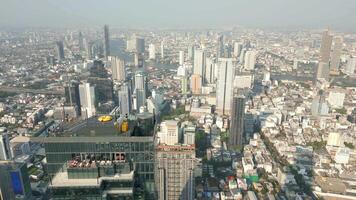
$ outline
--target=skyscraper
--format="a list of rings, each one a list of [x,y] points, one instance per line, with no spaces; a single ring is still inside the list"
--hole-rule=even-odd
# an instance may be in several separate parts
[[[58,60],[63,60],[65,57],[64,50],[64,46],[63,41],[57,41],[57,48]]]
[[[204,78],[204,82],[210,84],[215,83],[215,61],[214,59],[209,57],[210,58],[206,58],[206,68]]]
[[[190,61],[194,58],[194,54],[195,46],[193,45],[191,46],[189,46],[187,52],[188,52],[187,57],[188,55],[188,60],[190,60]]]
[[[233,53],[235,58],[238,58],[241,52],[243,45],[243,44],[238,42],[234,42]]]
[[[143,54],[145,51],[145,42],[144,38],[136,38],[136,51],[141,54]]]
[[[233,89],[233,81],[235,73],[235,63],[233,58],[220,58],[218,62],[219,68],[219,73],[217,83],[217,91],[216,95],[217,102],[216,107],[217,113],[218,113],[222,115],[226,115],[230,114]]]
[[[164,59],[165,56],[164,51],[164,41],[162,41],[161,44],[160,48],[161,50],[161,59]]]
[[[108,56],[110,56],[110,44],[109,31],[109,27],[110,26],[106,25],[104,27],[104,55],[107,60]]]
[[[318,66],[316,78],[319,79],[326,79],[326,81],[329,77],[330,66],[329,64],[330,60],[330,56],[332,41],[332,37],[330,34],[329,30],[325,30],[322,35],[321,45],[320,50],[320,55],[319,64]]]
[[[350,75],[354,74],[356,66],[356,58],[349,58],[348,61],[348,63],[347,63],[345,72],[349,75]]]
[[[124,81],[126,79],[125,66],[124,60],[120,59],[120,58],[115,56],[110,58],[111,62],[112,72],[112,79],[118,81]]]
[[[0,160],[10,160],[12,158],[10,146],[9,136],[5,127],[0,127]]]
[[[186,76],[182,76],[184,77],[181,77],[181,88],[182,94],[187,94],[188,90],[188,80]]]
[[[179,200],[187,200],[194,199],[194,169],[196,165],[195,150],[194,144],[192,145],[187,145],[179,144],[179,138],[180,140],[178,122],[173,120],[168,120],[161,123],[161,130],[157,133],[159,141],[156,151],[156,164],[155,173],[156,187],[158,196],[158,200]]]
[[[232,147],[238,145],[242,145],[244,142],[244,123],[245,103],[245,96],[241,95],[236,95],[233,97],[232,104],[231,114],[230,133],[230,140],[229,138],[230,143],[230,147]]]
[[[81,115],[85,118],[89,118],[94,115],[96,114],[95,103],[95,91],[94,86],[91,86],[90,83],[84,83],[79,85],[79,89],[81,108]]]
[[[146,104],[146,97],[147,99],[146,90],[147,90],[146,85],[146,76],[141,73],[136,73],[135,76],[135,90],[134,92],[136,96],[136,110],[139,110],[141,106],[145,106]]]
[[[224,39],[223,35],[221,35],[218,37],[217,52],[217,57],[219,58],[223,57],[224,53]]]
[[[156,56],[155,45],[154,44],[150,44],[149,47],[149,59],[151,60],[155,60]]]
[[[84,39],[81,31],[80,33],[79,31],[78,36],[78,46],[80,51],[83,51],[84,49]]]
[[[193,74],[197,74],[201,76],[202,77],[204,77],[205,73],[205,68],[206,56],[204,51],[200,49],[196,49],[194,52],[194,59]]]
[[[256,62],[256,53],[257,55],[256,51],[247,51],[245,55],[244,62],[244,68],[247,70],[254,70]]]
[[[77,114],[79,115],[80,113],[81,107],[80,102],[79,87],[79,83],[73,81],[64,86],[65,92],[65,104],[76,107]]]
[[[193,94],[201,94],[202,84],[202,79],[201,75],[197,74],[193,74],[191,77],[191,80],[190,87]]]
[[[179,65],[183,65],[185,60],[184,53],[184,51],[179,51]]]
[[[338,37],[334,37],[334,45],[333,50],[331,54],[330,70],[330,74],[335,74],[335,75],[339,74],[340,59],[342,47],[343,40],[341,36],[336,36]]]
[[[118,104],[120,108],[121,114],[126,115],[126,114],[130,114],[132,110],[132,105],[131,92],[128,84],[126,83],[122,83],[124,84],[120,86],[118,93]]]

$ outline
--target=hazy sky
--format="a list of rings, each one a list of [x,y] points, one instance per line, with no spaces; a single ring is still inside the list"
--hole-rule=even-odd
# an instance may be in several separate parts
[[[0,0],[0,27],[9,26],[23,27],[24,26],[49,26],[53,27],[80,26],[88,26],[108,24],[112,26],[138,28],[144,27],[195,28],[193,27],[205,28],[231,26],[237,25],[259,27],[304,27],[319,28],[329,26],[337,29],[356,30],[356,0]]]

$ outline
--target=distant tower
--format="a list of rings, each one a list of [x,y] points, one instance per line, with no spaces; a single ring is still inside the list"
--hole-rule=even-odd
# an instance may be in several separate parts
[[[233,54],[235,58],[238,58],[241,52],[243,45],[243,44],[238,42],[234,42],[233,50]]]
[[[79,32],[78,37],[78,42],[79,50],[82,51],[84,50],[84,39],[82,33],[83,32]]]
[[[80,85],[79,84],[79,89],[81,108],[81,115],[85,118],[89,118],[94,115],[96,114],[95,103],[95,91],[94,86],[91,86],[90,83],[84,83]]]
[[[156,55],[155,46],[154,44],[150,44],[149,47],[149,59],[151,60],[155,60],[156,59]]]
[[[142,54],[145,52],[145,42],[144,38],[136,38],[136,52]]]
[[[197,74],[201,76],[202,78],[205,74],[205,68],[206,56],[204,51],[202,50],[196,49],[194,52],[194,59],[193,74]]]
[[[332,41],[332,37],[330,34],[329,30],[327,30],[323,32],[320,50],[320,56],[319,63],[317,71],[317,75],[316,78],[319,79],[323,79],[328,80],[329,78],[329,68],[330,56]]]
[[[224,39],[223,35],[220,35],[218,38],[217,53],[217,57],[219,58],[223,57],[224,53]]]
[[[64,51],[64,46],[63,41],[57,41],[57,46],[58,60],[64,60],[65,56]]]
[[[184,63],[185,58],[184,57],[184,51],[179,51],[179,65],[183,65]]]
[[[132,104],[131,93],[129,85],[126,83],[124,83],[124,84],[120,86],[118,93],[118,99],[120,110],[122,115],[130,114],[132,109]]]
[[[110,26],[106,25],[104,27],[104,55],[107,60],[108,56],[110,56],[110,44],[109,31],[109,27]]]
[[[205,69],[204,82],[210,84],[215,83],[215,66],[216,64],[214,59],[212,58],[206,58],[206,65]]]
[[[222,115],[226,115],[230,114],[230,110],[233,92],[233,82],[235,74],[235,63],[233,58],[220,58],[218,63],[219,67],[219,73],[217,83],[217,89],[216,98],[217,102],[216,107],[217,113],[221,114]]]
[[[123,60],[118,57],[114,56],[115,57],[111,57],[112,76],[112,79],[118,81],[124,81],[126,78],[125,69],[125,65],[124,60]]]
[[[164,41],[162,41],[161,44],[161,59],[164,59],[165,56],[164,51]]]
[[[340,59],[342,47],[343,42],[343,38],[340,36],[336,36],[338,37],[334,37],[334,45],[333,50],[331,54],[330,70],[330,74],[333,74],[338,75],[339,73]]]
[[[245,96],[241,95],[237,95],[233,97],[232,104],[231,115],[230,134],[230,140],[229,138],[230,143],[230,147],[232,147],[236,145],[242,145],[244,142],[244,123],[245,103]]]

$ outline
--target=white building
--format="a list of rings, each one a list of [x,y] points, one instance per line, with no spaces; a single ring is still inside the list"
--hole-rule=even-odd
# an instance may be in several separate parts
[[[185,60],[184,53],[184,51],[179,51],[179,65],[183,65]]]
[[[120,81],[124,81],[126,79],[125,66],[124,60],[120,59],[121,58],[114,56],[116,57],[111,57],[109,58],[111,62],[112,74],[112,79],[115,80]]]
[[[153,44],[149,44],[149,50],[148,48],[149,54],[149,59],[151,60],[155,60],[156,56],[155,45]]]
[[[194,52],[194,59],[193,74],[197,74],[201,76],[202,77],[204,77],[205,73],[205,69],[206,59],[205,52],[203,50],[197,49]]]
[[[174,145],[179,143],[179,132],[178,121],[172,120],[166,120],[160,123],[160,130],[157,134],[157,135],[159,139],[159,143],[162,144],[170,145]]]
[[[233,59],[231,58],[220,58],[219,61],[219,76],[217,82],[217,90],[216,95],[217,104],[216,102],[217,109],[216,109],[219,114],[229,114],[230,112],[232,99],[233,89],[233,82],[235,67],[235,63]]]
[[[345,72],[349,75],[353,75],[355,73],[356,63],[356,58],[354,57],[355,58],[350,58],[348,59],[348,63],[347,63]]]
[[[79,93],[81,105],[81,111],[82,115],[84,118],[88,118],[96,114],[95,103],[95,90],[94,86],[90,86],[90,83],[84,83],[79,85]]]
[[[345,96],[345,92],[341,90],[334,90],[330,91],[329,95],[327,101],[328,99],[328,101],[331,106],[331,107],[336,108],[342,108],[344,103]]]
[[[253,85],[254,78],[252,74],[239,74],[235,76],[234,81],[234,87],[237,88],[252,88],[252,83]]]
[[[244,62],[244,68],[247,70],[254,70],[256,62],[256,60],[257,52],[255,51],[247,51],[245,55]]]

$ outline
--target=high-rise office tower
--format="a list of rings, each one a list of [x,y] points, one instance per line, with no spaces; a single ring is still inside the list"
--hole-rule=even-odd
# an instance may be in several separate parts
[[[77,114],[80,114],[81,107],[80,102],[79,87],[79,83],[77,82],[73,81],[71,82],[70,82],[64,87],[65,91],[65,103],[66,105],[75,106],[76,108]]]
[[[247,70],[254,70],[256,62],[256,55],[257,55],[256,51],[247,51],[245,55],[244,62],[244,68]]]
[[[187,94],[188,90],[188,78],[185,76],[184,75],[181,79],[181,88],[182,94]]]
[[[224,53],[224,39],[223,35],[221,35],[218,37],[217,52],[217,57],[219,58],[223,57]]]
[[[155,60],[156,56],[155,45],[154,44],[150,44],[149,47],[149,59],[151,60]]]
[[[79,91],[81,107],[81,115],[85,118],[89,118],[96,114],[95,103],[95,90],[94,86],[91,86],[90,83],[84,83],[79,85]]]
[[[233,53],[234,57],[237,58],[238,58],[241,52],[243,45],[243,44],[238,42],[234,42]]]
[[[330,65],[329,64],[330,60],[330,56],[332,41],[332,37],[330,34],[329,30],[327,30],[323,32],[322,37],[320,51],[320,55],[319,64],[318,66],[316,78],[319,79],[323,79],[328,80],[329,78]]]
[[[238,61],[239,59],[239,63],[243,64],[245,60],[245,57],[246,49],[243,48],[240,53],[239,57]]]
[[[334,38],[334,43],[333,50],[331,54],[330,70],[330,74],[335,74],[335,75],[339,74],[340,59],[342,47],[343,42],[343,38],[341,36],[337,36],[335,37]]]
[[[194,74],[191,76],[190,87],[193,94],[201,94],[202,84],[202,76],[198,74]]]
[[[156,152],[156,167],[155,171],[156,183],[156,187],[158,196],[158,200],[189,200],[194,199],[195,184],[194,169],[196,167],[197,161],[195,155],[195,147],[192,145],[161,145],[157,147]]]
[[[204,82],[208,84],[216,83],[215,82],[215,61],[214,59],[209,57],[210,58],[206,58],[206,65],[205,69],[206,67],[204,78]]]
[[[110,26],[106,25],[104,27],[104,55],[107,60],[108,56],[110,56],[110,44],[109,31],[109,27]]]
[[[9,136],[6,128],[4,127],[0,127],[0,160],[10,160],[12,158],[10,146]]]
[[[193,74],[197,74],[201,76],[202,77],[204,77],[205,73],[206,56],[204,50],[198,49],[197,48],[194,52],[194,59]]]
[[[179,51],[179,65],[183,65],[185,60],[184,53],[184,51]]]
[[[136,96],[136,110],[139,110],[141,106],[145,106],[146,104],[147,93],[146,80],[146,76],[143,74],[139,72],[135,74],[134,82],[134,92]]]
[[[195,46],[193,45],[188,47],[188,52],[187,50],[188,54],[188,60],[192,61],[194,57],[194,54]]]
[[[143,53],[141,53],[135,52],[134,55],[134,62],[135,66],[139,68],[143,68],[144,66],[144,57]]]
[[[33,199],[29,177],[27,170],[27,163],[16,163],[13,161],[0,161],[0,199],[5,200],[12,200],[19,199],[28,200]]]
[[[229,141],[230,143],[230,147],[232,147],[238,145],[242,145],[244,142],[244,123],[245,103],[245,96],[241,95],[236,95],[233,97],[232,104],[231,114],[230,133],[230,137]]]
[[[160,48],[161,50],[161,59],[164,59],[165,56],[164,51],[164,41],[162,41],[161,44]]]
[[[93,42],[89,41],[87,41],[86,44],[86,53],[87,59],[92,59],[93,57],[93,51],[92,50]]]
[[[131,93],[129,85],[126,83],[122,83],[124,84],[120,86],[118,93],[118,104],[120,108],[121,114],[126,115],[126,114],[130,114],[132,110],[132,104]]]
[[[120,58],[115,56],[110,58],[111,60],[112,75],[112,79],[118,81],[124,81],[126,79],[125,66],[124,60],[120,59]]]
[[[145,42],[144,38],[136,38],[136,52],[141,53],[139,54],[143,54],[145,51]]]
[[[219,72],[217,83],[217,88],[216,97],[217,101],[216,106],[217,113],[222,115],[226,115],[230,114],[232,97],[233,93],[233,82],[235,74],[235,63],[233,58],[221,58],[218,60]]]
[[[57,48],[58,60],[63,60],[65,57],[64,50],[64,46],[63,41],[58,41],[56,42]]]
[[[146,105],[146,91],[143,89],[136,89],[136,109],[137,111],[141,109],[141,107],[145,107]]]
[[[80,51],[83,51],[84,49],[84,39],[82,33],[83,32],[79,32],[78,37],[78,46]]]

